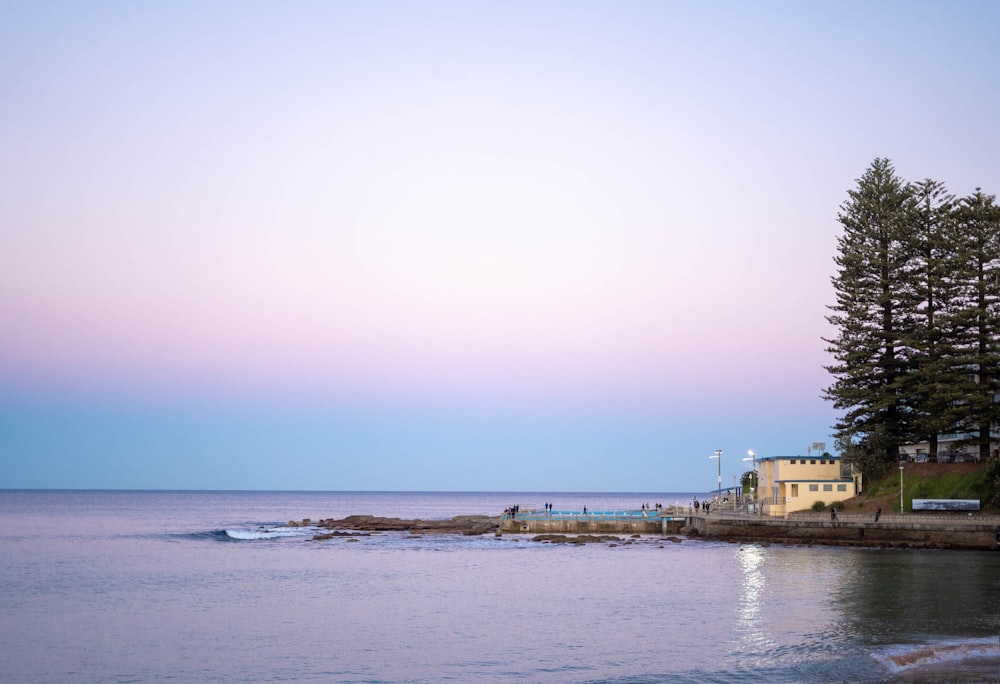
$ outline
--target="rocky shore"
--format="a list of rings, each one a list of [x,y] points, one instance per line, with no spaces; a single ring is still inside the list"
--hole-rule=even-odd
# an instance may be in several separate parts
[[[612,535],[595,535],[585,534],[575,535],[553,534],[540,534],[532,537],[532,541],[544,543],[559,544],[582,545],[590,543],[604,543],[611,547],[633,544],[643,539],[642,535],[634,534],[625,539],[621,537]],[[674,543],[679,543],[684,540],[676,536],[658,537],[647,537],[654,539],[658,542],[668,541]]]
[[[1000,550],[1000,520],[993,516],[972,518],[916,516],[888,516],[876,524],[864,516],[846,515],[837,523],[821,518],[774,519],[755,517],[721,515],[717,516],[693,516],[678,530],[680,537],[642,531],[641,535],[629,528],[634,523],[620,523],[617,530],[610,521],[592,525],[576,521],[572,529],[534,529],[531,540],[542,543],[576,545],[591,544],[626,545],[648,538],[676,543],[689,538],[736,543],[755,543],[763,545],[806,546],[824,545],[874,548],[929,549]],[[383,532],[404,532],[413,535],[431,534],[480,535],[492,533],[501,534],[501,517],[480,515],[464,515],[442,520],[407,519],[366,515],[354,515],[339,519],[289,521],[288,526],[318,528],[312,539],[316,541],[345,537],[360,537]],[[517,525],[515,529],[502,531],[525,536],[528,526]],[[542,527],[536,519],[530,527]]]
[[[480,515],[464,515],[445,520],[432,520],[406,519],[365,515],[354,515],[339,519],[333,519],[290,521],[288,527],[317,527],[332,531],[328,533],[318,533],[314,538],[328,539],[337,536],[346,536],[345,531],[382,532],[408,532],[412,534],[445,534],[480,535],[494,532],[499,529],[500,518]]]

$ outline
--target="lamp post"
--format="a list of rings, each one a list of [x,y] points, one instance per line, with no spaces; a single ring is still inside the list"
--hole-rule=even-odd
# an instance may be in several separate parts
[[[718,459],[718,469],[717,490],[721,491],[722,487],[721,466],[721,456],[723,452],[721,449],[717,449],[714,456],[710,456],[709,459]]]
[[[750,500],[754,501],[755,487],[754,483],[756,478],[755,452],[752,449],[747,451],[749,458],[743,458],[743,462],[750,461],[752,465],[753,480],[751,480],[750,489]]]

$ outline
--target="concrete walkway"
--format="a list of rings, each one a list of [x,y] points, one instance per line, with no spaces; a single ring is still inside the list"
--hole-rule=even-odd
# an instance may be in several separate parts
[[[953,549],[1000,550],[1000,544],[997,539],[1000,526],[1000,516],[975,514],[971,516],[951,513],[901,514],[882,515],[877,523],[870,514],[838,514],[837,520],[831,520],[829,513],[795,513],[786,518],[773,518],[729,512],[713,512],[708,515],[692,515],[684,532],[706,538],[733,541],[773,541],[794,543],[936,548]]]

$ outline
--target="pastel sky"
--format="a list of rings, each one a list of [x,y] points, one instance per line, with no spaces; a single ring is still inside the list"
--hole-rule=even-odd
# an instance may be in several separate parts
[[[748,448],[764,456],[805,454],[812,442],[828,442],[836,414],[820,395],[829,382],[825,345],[840,203],[874,157],[889,157],[906,180],[942,179],[954,193],[1000,192],[1000,3],[992,2],[550,2],[3,2],[0,32],[0,488],[121,488],[703,492],[716,485],[715,449],[723,449],[723,482],[743,472]]]

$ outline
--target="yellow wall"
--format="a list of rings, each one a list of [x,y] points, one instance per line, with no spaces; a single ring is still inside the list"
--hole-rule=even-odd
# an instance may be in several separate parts
[[[817,500],[828,504],[849,498],[855,494],[853,480],[842,480],[840,461],[834,458],[788,457],[758,461],[759,496],[765,503],[764,511],[772,515],[784,515],[790,512],[809,509]]]

